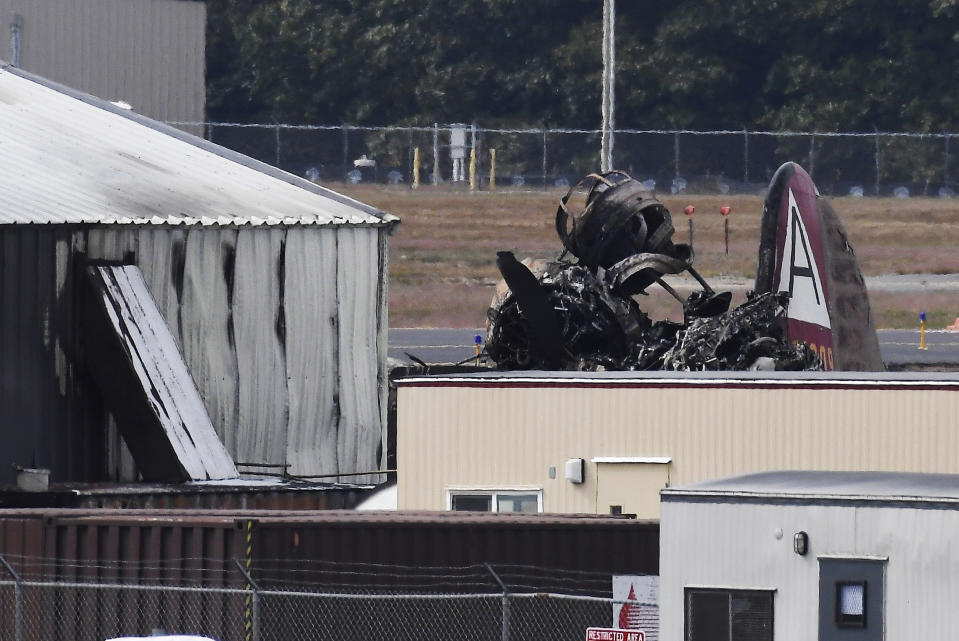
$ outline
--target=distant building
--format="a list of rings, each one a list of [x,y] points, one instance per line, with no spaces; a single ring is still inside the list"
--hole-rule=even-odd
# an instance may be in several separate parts
[[[665,490],[662,497],[660,577],[660,638],[664,641],[697,641],[719,639],[794,641],[817,639],[821,641],[952,638],[959,623],[955,600],[959,561],[955,548],[955,534],[959,529],[959,475],[858,472],[806,472],[756,474],[716,480]]]
[[[205,113],[205,51],[206,5],[200,0],[0,0],[0,59],[37,75],[110,101],[125,101],[136,112],[161,121],[203,122]]]
[[[639,518],[658,519],[660,489],[722,476],[778,469],[842,469],[958,473],[956,419],[959,414],[959,381],[954,373],[767,372],[579,372],[514,371],[405,378],[397,382],[398,509],[472,509],[636,514]]]
[[[231,462],[270,466],[260,470],[305,475],[346,475],[339,481],[376,482],[385,460],[387,240],[397,218],[266,165],[105,102],[10,67],[0,68],[0,164],[0,383],[0,483],[13,481],[12,464],[52,470],[52,481],[179,480],[230,476]]]

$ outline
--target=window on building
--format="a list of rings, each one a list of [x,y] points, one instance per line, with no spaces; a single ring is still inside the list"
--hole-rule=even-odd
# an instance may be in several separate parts
[[[448,504],[450,510],[459,511],[508,512],[533,513],[542,512],[542,491],[475,490],[463,491],[452,491],[448,493],[449,499]]]
[[[685,635],[686,641],[773,641],[773,591],[693,588],[687,588],[685,592]]]
[[[866,581],[857,582],[836,582],[836,623],[841,627],[865,627],[866,615],[865,609],[866,599]]]

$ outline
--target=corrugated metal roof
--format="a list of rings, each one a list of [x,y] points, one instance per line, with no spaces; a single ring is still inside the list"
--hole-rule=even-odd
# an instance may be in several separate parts
[[[74,224],[78,223],[188,225],[387,225],[397,223],[398,218],[277,169],[83,93],[56,84],[6,65],[0,68],[0,121],[4,130],[0,146],[0,224]]]
[[[815,471],[798,470],[756,473],[713,480],[662,490],[664,500],[672,499],[681,501],[688,497],[706,497],[750,500],[775,498],[804,499],[809,502],[820,500],[886,501],[959,502],[959,475],[897,472]]]

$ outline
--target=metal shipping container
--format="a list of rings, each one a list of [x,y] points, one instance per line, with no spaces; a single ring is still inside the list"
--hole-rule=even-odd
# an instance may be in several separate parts
[[[243,639],[245,620],[241,615],[248,586],[240,566],[247,567],[261,589],[309,590],[364,593],[371,591],[356,569],[366,566],[376,573],[394,573],[398,586],[377,578],[378,592],[471,592],[477,589],[447,583],[437,588],[436,579],[416,572],[433,567],[451,577],[459,566],[479,566],[505,574],[520,564],[528,577],[534,565],[543,569],[542,585],[552,591],[560,580],[577,592],[578,573],[599,575],[604,586],[598,595],[608,597],[612,574],[657,574],[659,543],[658,524],[629,519],[580,515],[511,515],[505,514],[308,512],[199,510],[0,510],[0,552],[23,578],[52,582],[205,586],[220,592],[145,592],[134,588],[104,590],[92,601],[81,586],[59,591],[55,597],[42,595],[44,588],[29,587],[26,616],[41,624],[43,638],[101,639],[142,629],[146,621],[175,631],[191,624],[192,630],[221,639]],[[302,622],[293,601],[272,598],[271,635],[288,639]],[[11,599],[0,598],[0,617],[11,615]],[[56,617],[44,611],[53,597],[59,603]],[[491,576],[483,593],[500,592]],[[202,630],[196,630],[197,612],[202,612]]]

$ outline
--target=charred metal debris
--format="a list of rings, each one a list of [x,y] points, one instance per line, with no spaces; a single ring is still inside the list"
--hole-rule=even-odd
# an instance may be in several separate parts
[[[781,294],[749,294],[745,303],[730,311],[731,292],[715,292],[693,267],[693,251],[689,245],[672,243],[674,229],[669,211],[642,184],[621,171],[591,175],[570,189],[560,202],[556,215],[556,229],[565,250],[556,261],[535,265],[533,271],[510,252],[498,252],[497,265],[509,290],[495,298],[488,312],[486,354],[499,369],[606,370],[821,370],[822,362],[806,344],[792,345],[784,339],[783,322],[789,295]],[[684,322],[652,321],[633,298],[655,284],[663,288],[683,304]],[[688,272],[702,288],[684,298],[663,280],[664,275]]]

